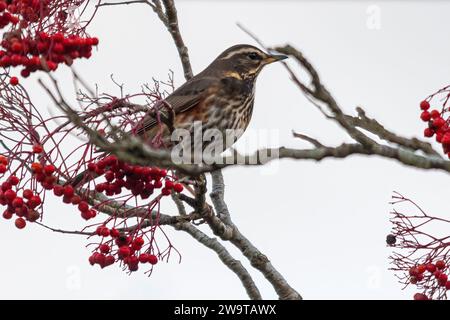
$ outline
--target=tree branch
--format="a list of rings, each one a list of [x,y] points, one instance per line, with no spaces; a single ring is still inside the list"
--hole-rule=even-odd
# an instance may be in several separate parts
[[[154,10],[158,15],[160,19],[165,25],[167,29],[171,35],[173,40],[175,44],[180,58],[184,72],[184,76],[186,80],[190,79],[193,75],[189,57],[188,50],[184,43],[179,27],[176,7],[173,0],[161,0],[164,6],[165,12],[163,16],[162,11],[162,7],[157,5],[161,2],[158,0],[154,0],[155,6]]]
[[[223,177],[221,171],[218,170],[211,173],[213,184],[213,188],[210,196],[217,212],[218,217],[229,226],[233,228],[233,237],[229,241],[235,245],[244,255],[250,261],[251,265],[261,272],[272,285],[277,293],[280,299],[293,300],[302,299],[301,295],[289,285],[282,275],[274,268],[269,259],[256,248],[239,230],[233,223],[227,206],[224,200],[224,193],[225,187]]]
[[[221,261],[231,270],[237,275],[245,289],[247,293],[252,300],[260,300],[262,299],[261,295],[252,278],[248,271],[244,268],[242,264],[239,260],[235,260],[221,243],[217,239],[208,237],[207,235],[189,223],[183,222],[185,223],[179,223],[174,226],[175,229],[183,231],[191,235],[195,239],[202,244],[212,250],[215,251]]]

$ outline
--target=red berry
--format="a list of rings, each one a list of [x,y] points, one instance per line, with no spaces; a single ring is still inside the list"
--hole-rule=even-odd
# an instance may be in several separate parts
[[[53,52],[58,53],[56,54],[60,54],[64,52],[64,48],[63,44],[59,43],[56,43],[53,47]]]
[[[449,290],[450,290],[450,281],[447,281],[445,285],[446,289]]]
[[[16,24],[20,21],[18,17],[14,16],[10,15],[12,16],[9,16],[9,21],[13,24],[15,25]]]
[[[436,279],[440,279],[439,278],[442,273],[441,271],[437,270],[433,273],[433,274]]]
[[[63,193],[65,197],[67,197],[71,198],[74,194],[74,188],[70,185],[68,185],[64,187],[64,193]]]
[[[12,206],[16,208],[21,208],[24,204],[23,198],[19,197],[16,197],[12,202]]]
[[[109,255],[107,256],[106,256],[104,265],[105,267],[111,265],[115,262],[115,260],[114,256],[110,255]]]
[[[149,255],[148,260],[149,263],[153,265],[157,264],[158,262],[158,258],[154,255]]]
[[[78,205],[78,207],[79,211],[84,212],[85,212],[89,210],[89,206],[87,202],[83,201],[81,201]]]
[[[26,78],[30,76],[30,71],[27,69],[22,69],[20,73],[22,77]]]
[[[435,128],[440,128],[446,124],[444,123],[446,123],[444,119],[440,117],[433,119],[433,126],[437,127]]]
[[[42,164],[35,162],[36,163],[32,163],[31,168],[34,173],[41,173],[43,169],[43,168]]]
[[[96,230],[96,234],[99,236],[101,236],[102,232],[102,229],[106,226],[101,225],[103,226],[98,226]]]
[[[7,189],[4,193],[5,198],[10,202],[11,202],[15,199],[17,195],[16,192],[10,189],[8,191]]]
[[[148,260],[149,256],[149,254],[143,253],[144,254],[140,254],[139,258],[139,262],[142,263],[146,263],[150,260]]]
[[[1,190],[4,191],[8,190],[12,188],[11,184],[8,182],[3,182],[1,186]]]
[[[33,145],[32,149],[33,153],[39,154],[43,152],[43,147],[41,145],[37,144],[36,144],[34,145]]]
[[[23,46],[20,42],[16,41],[11,45],[11,50],[16,53],[21,53],[19,52],[23,51]]]
[[[0,155],[0,164],[2,164],[6,166],[7,166],[9,162],[7,157],[6,157],[2,155]]]
[[[102,228],[101,232],[101,236],[106,237],[108,237],[110,234],[110,230],[108,228],[104,227],[105,228]]]
[[[418,265],[417,267],[417,270],[419,274],[423,274],[426,270],[426,266],[421,264],[422,265]]]
[[[179,193],[183,191],[184,188],[182,184],[180,183],[176,183],[173,188],[175,192]]]
[[[114,179],[115,178],[114,173],[113,171],[107,171],[104,176],[105,176],[105,178],[108,182],[112,182]]]
[[[0,174],[4,174],[7,170],[7,169],[6,165],[2,164],[0,164]]]
[[[8,220],[12,218],[13,214],[11,211],[7,210],[6,209],[3,213],[3,218]]]
[[[95,254],[94,254],[90,256],[88,260],[89,260],[89,263],[93,266],[95,263]]]
[[[63,195],[64,193],[64,187],[60,185],[54,185],[53,187],[53,191],[54,195],[59,197]]]
[[[135,239],[132,244],[133,249],[138,250],[144,245],[144,239],[141,237],[139,237]]]
[[[110,252],[110,248],[111,249],[109,245],[105,244],[101,244],[99,247],[99,249],[102,253],[106,254]]]
[[[19,79],[16,77],[14,76],[10,78],[10,84],[13,86],[15,86],[19,84]]]
[[[427,296],[425,294],[421,293],[417,293],[415,294],[414,295],[414,300],[429,300]]]
[[[41,198],[37,195],[33,196],[28,200],[28,206],[33,209],[40,205],[42,203]]]
[[[28,221],[33,222],[40,218],[40,214],[37,211],[33,210],[27,210],[26,217]]]
[[[13,175],[14,176],[10,176],[8,179],[8,182],[12,185],[14,186],[19,184],[20,181],[19,178]]]
[[[434,130],[433,130],[430,128],[426,128],[424,131],[424,136],[427,137],[432,137],[434,134]]]
[[[154,188],[158,189],[162,187],[162,181],[160,180],[156,180],[158,181],[155,181],[153,185],[154,185]]]
[[[434,273],[436,270],[436,266],[434,264],[430,263],[429,262],[426,266],[426,270],[431,273]]]
[[[46,165],[44,168],[44,170],[45,174],[50,175],[54,173],[56,169],[55,168],[54,166],[50,164],[51,165]]]
[[[409,274],[410,276],[414,276],[414,277],[418,275],[419,273],[417,268],[415,267],[411,267],[409,270]]]
[[[29,189],[27,189],[23,190],[23,194],[22,192],[24,198],[26,199],[30,199],[33,195],[33,191]]]
[[[54,41],[59,42],[63,42],[64,40],[64,35],[61,33],[58,33],[54,34],[52,38],[53,38]]]
[[[172,181],[168,180],[166,180],[165,183],[165,188],[169,189],[173,188],[174,184]]]
[[[430,105],[428,101],[425,100],[420,103],[420,108],[423,110],[428,110],[430,107]]]
[[[446,266],[445,262],[442,260],[438,260],[435,264],[437,269],[441,270],[445,268]]]
[[[440,117],[440,112],[437,110],[433,110],[430,112],[431,118],[435,119]]]
[[[95,163],[91,162],[87,165],[88,170],[93,172],[96,171],[97,167],[97,165]]]
[[[104,159],[105,163],[109,166],[114,166],[118,164],[118,160],[116,156],[112,155],[105,157]]]
[[[51,71],[55,71],[57,69],[58,65],[58,64],[52,61],[47,61],[48,70]]]
[[[171,190],[167,188],[163,188],[162,190],[161,188],[161,193],[163,196],[167,196],[171,194]]]
[[[26,221],[22,218],[20,217],[15,220],[15,226],[19,229],[23,229],[26,225]]]
[[[118,251],[118,255],[120,258],[124,258],[129,256],[131,253],[131,251],[129,247],[127,246],[121,246]]]
[[[446,274],[443,273],[442,272],[439,276],[438,280],[441,285],[445,285],[446,281],[447,283],[448,277]]]
[[[446,133],[443,137],[441,141],[443,143],[441,144],[449,145],[450,143],[450,132]]]
[[[117,229],[113,228],[110,230],[110,233],[111,237],[116,238],[120,236],[120,233]]]
[[[71,202],[73,205],[77,205],[80,204],[81,200],[81,197],[77,195],[75,195],[71,197]]]
[[[88,220],[96,216],[92,214],[91,210],[88,211],[82,212],[81,211],[81,216],[84,220]]]
[[[101,183],[99,185],[98,183],[95,187],[95,190],[100,193],[104,192],[106,188],[105,189],[105,184]]]
[[[97,211],[93,209],[92,208],[89,212],[91,218],[95,218],[97,214]]]
[[[130,272],[137,271],[139,267],[138,265],[139,263],[139,258],[133,255],[127,258],[127,262]]]
[[[96,253],[95,255],[94,253],[94,261],[95,263],[100,265],[100,266],[104,265],[105,261],[105,255],[100,253]]]
[[[420,116],[420,117],[423,121],[428,122],[431,118],[431,114],[427,111],[423,111]]]

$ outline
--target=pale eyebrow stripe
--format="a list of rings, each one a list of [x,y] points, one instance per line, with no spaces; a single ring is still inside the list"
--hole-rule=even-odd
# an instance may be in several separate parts
[[[233,51],[228,54],[220,59],[220,60],[224,60],[228,59],[233,56],[239,54],[243,53],[258,52],[255,49],[245,48],[243,48],[237,51]],[[261,54],[259,51],[258,54],[261,55]]]

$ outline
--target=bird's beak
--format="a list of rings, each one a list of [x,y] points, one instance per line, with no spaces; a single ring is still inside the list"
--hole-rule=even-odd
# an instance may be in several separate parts
[[[288,58],[288,56],[284,55],[269,55],[268,57],[264,59],[265,64],[269,64],[275,62],[283,60]]]

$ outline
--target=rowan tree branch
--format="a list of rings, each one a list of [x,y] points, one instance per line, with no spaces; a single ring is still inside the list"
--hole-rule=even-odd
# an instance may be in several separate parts
[[[185,45],[179,27],[177,12],[174,1],[172,0],[153,0],[154,6],[154,10],[157,14],[160,19],[164,24],[171,35],[177,49],[182,65],[184,72],[184,76],[186,80],[190,79],[193,75],[188,52],[188,49]],[[164,7],[164,13],[162,9],[161,1]]]
[[[208,236],[190,223],[186,222],[182,222],[184,223],[179,223],[174,226],[175,229],[183,231],[189,234],[200,243],[212,250],[215,251],[221,261],[231,270],[237,275],[245,289],[249,297],[253,300],[260,300],[262,299],[261,295],[250,274],[245,268],[240,261],[233,258],[228,251],[217,239],[208,237]]]
[[[232,221],[229,211],[224,199],[225,186],[222,173],[219,169],[211,173],[213,184],[212,191],[210,195],[218,216],[224,223],[233,228],[233,236],[228,240],[237,247],[250,262],[252,266],[261,272],[272,285],[277,293],[280,299],[287,300],[297,300],[302,299],[301,295],[289,285],[282,275],[278,272],[267,257],[263,254],[243,235]]]

